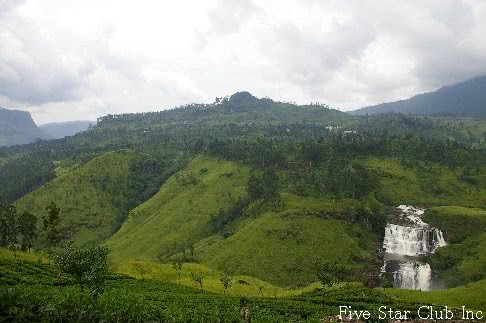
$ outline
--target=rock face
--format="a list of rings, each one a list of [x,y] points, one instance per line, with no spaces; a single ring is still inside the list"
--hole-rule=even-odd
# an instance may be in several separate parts
[[[385,236],[383,244],[383,248],[385,252],[385,262],[383,268],[383,272],[393,273],[393,281],[394,287],[398,288],[424,290],[430,290],[434,288],[434,284],[430,265],[419,261],[418,257],[433,254],[437,248],[447,245],[442,232],[422,221],[421,216],[425,213],[423,209],[416,208],[402,205],[398,207],[400,224],[396,224],[388,223],[385,229]]]
[[[50,138],[39,129],[33,120],[29,112],[0,108],[0,146],[5,146],[25,144],[35,141],[37,139],[46,139]]]

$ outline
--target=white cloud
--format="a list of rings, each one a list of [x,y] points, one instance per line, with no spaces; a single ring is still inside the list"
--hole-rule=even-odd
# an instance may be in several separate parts
[[[0,106],[29,109],[38,122],[92,118],[109,113],[132,112],[163,109],[190,102],[210,102],[216,97],[247,89],[256,95],[300,102],[319,101],[346,109],[403,98],[475,76],[486,72],[486,4],[475,0],[413,1],[402,2],[370,0],[365,1],[269,0],[226,0],[164,2],[145,0],[134,3],[111,0],[64,1],[0,0]]]

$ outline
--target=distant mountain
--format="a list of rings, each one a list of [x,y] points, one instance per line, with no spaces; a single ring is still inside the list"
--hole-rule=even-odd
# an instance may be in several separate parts
[[[486,74],[454,85],[442,87],[436,91],[428,93],[416,95],[410,99],[376,105],[356,110],[350,113],[357,115],[374,114],[392,112],[419,114],[421,115],[452,116],[486,117]]]
[[[50,137],[39,129],[33,120],[29,112],[16,110],[11,110],[3,108],[0,108],[0,146],[6,146],[30,143],[38,139],[47,139]]]
[[[90,125],[93,125],[97,122],[91,121],[68,121],[70,122],[51,123],[40,125],[39,128],[45,133],[51,137],[58,139],[63,138],[67,136],[71,136],[79,132],[84,131],[88,129]]]

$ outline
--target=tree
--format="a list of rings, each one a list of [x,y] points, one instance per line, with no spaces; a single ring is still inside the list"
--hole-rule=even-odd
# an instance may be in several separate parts
[[[203,288],[203,279],[202,275],[193,273],[191,273],[192,279],[195,282],[199,284],[201,289]]]
[[[344,266],[340,264],[335,261],[326,261],[322,262],[318,265],[318,269],[316,274],[317,278],[321,281],[322,285],[327,286],[332,286],[345,278],[346,278],[346,270]]]
[[[104,285],[108,271],[107,260],[108,250],[106,247],[96,246],[85,249],[79,249],[70,244],[54,257],[54,262],[61,271],[74,276],[82,290],[85,286],[91,289],[93,296],[96,297],[104,291]]]
[[[277,173],[272,169],[266,168],[262,174],[258,174],[254,171],[251,172],[249,178],[247,185],[247,192],[251,200],[265,199],[265,200],[274,202],[278,200],[279,194],[279,179]]]
[[[264,296],[263,293],[263,291],[264,287],[262,286],[260,286],[258,287],[262,297]]]
[[[224,273],[220,279],[220,281],[223,287],[224,295],[226,291],[226,290],[231,287],[233,282],[231,277],[225,273]]]
[[[23,212],[18,218],[18,232],[20,239],[21,249],[24,251],[28,249],[32,248],[33,244],[37,237],[37,228],[36,224],[38,219],[32,214],[27,212]]]
[[[17,216],[17,212],[15,206],[11,205],[7,206],[0,205],[0,246],[7,246],[16,243],[17,228],[16,226]]]
[[[262,183],[260,176],[257,175],[255,171],[251,170],[247,184],[247,191],[249,198],[250,196],[250,201],[260,199],[263,195],[263,191],[264,191]]]
[[[174,261],[172,265],[173,269],[177,272],[179,280],[181,279],[181,274],[182,270],[183,262],[181,259],[177,259],[179,260]]]
[[[278,200],[279,194],[279,179],[277,173],[272,169],[266,169],[263,174],[264,198],[270,201],[274,202]]]
[[[59,216],[60,210],[53,201],[46,207],[47,215],[43,219],[43,225],[46,245],[51,246],[56,246],[62,240],[61,234],[60,227],[59,229],[60,223],[60,218]]]

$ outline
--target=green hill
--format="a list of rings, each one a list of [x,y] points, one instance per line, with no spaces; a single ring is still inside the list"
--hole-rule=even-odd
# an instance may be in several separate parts
[[[239,197],[244,195],[249,169],[236,163],[198,156],[182,171],[171,177],[152,198],[130,212],[128,220],[122,227],[107,243],[112,251],[112,259],[116,262],[132,259],[143,260],[153,260],[157,258],[167,261],[179,254],[189,252],[192,260],[203,262],[210,267],[233,274],[251,275],[277,284],[288,285],[315,281],[316,265],[323,260],[342,260],[352,273],[357,273],[373,263],[375,256],[374,252],[378,238],[363,228],[345,221],[322,218],[317,214],[332,214],[341,208],[343,213],[353,208],[352,202],[331,203],[321,199],[303,198],[285,194],[278,212],[255,206],[252,214],[227,225],[225,232],[215,234],[211,221],[221,209],[226,210],[237,203]],[[232,226],[233,234],[228,237],[227,229]]]
[[[108,245],[112,250],[112,258],[116,261],[128,259],[154,259],[158,257],[167,257],[185,249],[199,240],[211,234],[208,224],[212,216],[222,208],[230,208],[244,193],[249,170],[245,167],[229,162],[202,156],[198,156],[184,170],[171,177],[152,198],[130,212],[129,216],[126,222],[114,236],[108,241]]]
[[[376,173],[380,180],[380,186],[376,193],[380,200],[388,205],[395,205],[406,204],[427,206],[460,205],[474,207],[481,207],[486,205],[486,174],[483,168],[479,167],[473,171],[462,167],[449,167],[433,162],[422,162],[415,160],[382,159],[371,158],[366,160],[367,166]]]
[[[461,207],[443,206],[445,207],[437,207],[427,210],[425,218],[428,222],[444,231],[446,238],[449,242],[447,246],[439,249],[431,258],[431,263],[433,267],[448,284],[450,286],[459,286],[486,278],[486,255],[484,251],[486,250],[486,210]]]
[[[80,244],[99,242],[109,237],[118,217],[125,211],[130,185],[130,175],[129,170],[131,162],[144,157],[128,150],[108,153],[92,160],[85,165],[74,170],[68,171],[16,202],[19,211],[29,211],[40,218],[46,213],[45,208],[51,201],[55,202],[60,209],[61,224],[66,239],[71,239]]]
[[[234,234],[226,238],[222,235],[217,235],[203,241],[197,245],[196,252],[199,259],[211,267],[233,274],[244,274],[257,277],[270,282],[284,286],[297,285],[306,285],[316,280],[317,265],[323,261],[337,261],[344,265],[350,276],[361,280],[359,273],[363,273],[366,269],[371,269],[376,258],[375,252],[378,241],[378,237],[361,227],[342,220],[329,219],[329,214],[334,215],[341,206],[321,199],[303,198],[286,194],[281,197],[283,205],[280,210],[267,210],[242,224],[236,229]]]
[[[135,129],[140,128],[157,128],[166,123],[174,124],[195,125],[218,125],[234,123],[241,124],[255,123],[260,124],[272,124],[305,122],[326,125],[354,119],[350,115],[322,104],[299,105],[288,102],[278,102],[268,98],[258,98],[247,92],[239,92],[227,97],[218,98],[212,104],[190,104],[172,109],[163,111],[143,113],[132,113],[117,115],[108,115],[98,119],[98,128],[110,128],[114,127]]]

